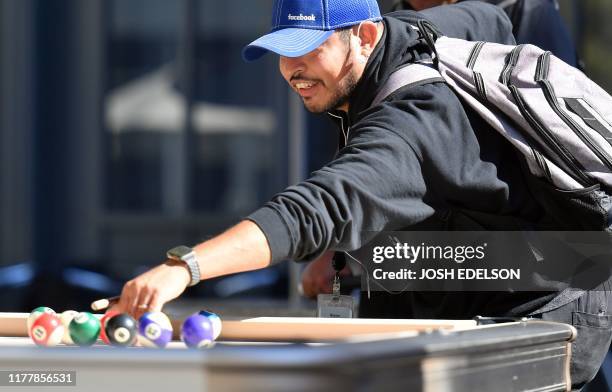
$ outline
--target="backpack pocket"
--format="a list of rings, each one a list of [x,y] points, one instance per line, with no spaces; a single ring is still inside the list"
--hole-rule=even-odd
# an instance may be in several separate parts
[[[556,188],[549,182],[528,173],[525,178],[533,196],[546,211],[547,219],[547,229],[568,230],[590,230],[594,231],[609,230],[612,220],[612,201],[608,195],[602,191],[599,184],[582,189],[569,191]]]

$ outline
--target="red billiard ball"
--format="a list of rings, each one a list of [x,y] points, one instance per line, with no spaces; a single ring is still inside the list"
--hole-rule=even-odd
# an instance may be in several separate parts
[[[43,346],[54,346],[60,343],[64,334],[64,328],[59,317],[55,314],[48,313],[44,313],[37,318],[32,325],[30,332],[31,339],[38,345]]]

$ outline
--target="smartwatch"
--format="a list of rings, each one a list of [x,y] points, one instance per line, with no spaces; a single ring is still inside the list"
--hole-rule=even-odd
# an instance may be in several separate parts
[[[168,250],[166,256],[170,259],[180,261],[186,264],[191,275],[191,279],[189,287],[193,286],[200,282],[201,278],[200,270],[198,263],[196,259],[195,251],[190,247],[181,245]]]

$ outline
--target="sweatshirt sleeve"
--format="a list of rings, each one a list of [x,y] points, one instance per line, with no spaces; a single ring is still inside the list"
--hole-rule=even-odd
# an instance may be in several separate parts
[[[481,149],[471,124],[460,102],[448,86],[441,82],[398,90],[400,97],[392,95],[389,100],[365,111],[351,130],[347,146],[338,152],[336,159],[301,183],[290,187],[275,197],[248,218],[257,224],[265,234],[271,249],[273,262],[289,259],[306,261],[314,259],[328,249],[352,251],[361,248],[373,239],[378,232],[403,230],[432,218],[439,209],[450,205],[463,206],[471,205],[477,200],[479,209],[485,212],[496,211],[508,201],[508,185],[499,175],[494,159]],[[493,137],[498,137],[492,132],[482,132]]]
[[[386,230],[397,230],[423,220],[433,215],[433,209],[422,200],[426,190],[419,161],[410,145],[400,135],[386,128],[385,121],[370,120],[366,118],[353,127],[347,146],[340,151],[335,159],[323,168],[315,172],[306,180],[283,191],[247,218],[257,224],[265,234],[271,249],[273,263],[286,259],[309,261],[315,258],[328,249],[356,250],[372,240],[374,232]]]

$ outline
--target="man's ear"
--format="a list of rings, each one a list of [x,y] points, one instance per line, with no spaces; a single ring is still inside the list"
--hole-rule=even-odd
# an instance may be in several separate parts
[[[370,21],[365,21],[356,27],[357,30],[356,33],[360,39],[361,53],[368,56],[370,55],[376,45],[378,34],[378,28],[376,24]]]

